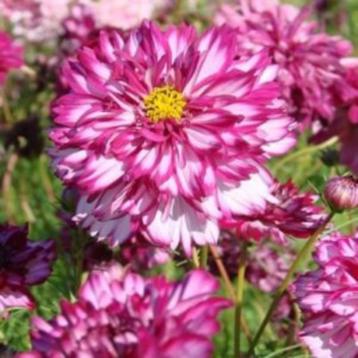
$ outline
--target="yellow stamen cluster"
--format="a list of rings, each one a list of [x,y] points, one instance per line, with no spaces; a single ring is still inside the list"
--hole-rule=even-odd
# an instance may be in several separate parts
[[[169,85],[165,85],[167,86],[157,87],[152,90],[150,94],[145,97],[144,100],[145,111],[147,116],[152,122],[157,123],[160,121],[173,119],[179,121],[182,117],[186,102],[183,95],[171,86]]]

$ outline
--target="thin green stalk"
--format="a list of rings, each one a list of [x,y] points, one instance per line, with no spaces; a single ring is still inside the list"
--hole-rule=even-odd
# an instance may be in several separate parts
[[[273,171],[276,172],[280,169],[287,163],[291,162],[295,159],[305,155],[311,154],[317,151],[324,149],[333,145],[339,140],[335,137],[319,145],[312,146],[306,147],[291,154],[285,157],[281,160],[275,165],[273,167]]]
[[[297,349],[301,348],[301,346],[300,344],[296,344],[296,345],[289,346],[272,353],[266,356],[265,358],[273,358],[279,356],[284,353],[286,353],[293,350],[297,350]]]
[[[210,250],[213,257],[218,270],[225,284],[227,292],[228,292],[231,299],[235,301],[236,296],[235,291],[233,287],[227,272],[215,246],[211,245],[210,246]]]
[[[207,245],[205,246],[201,249],[200,262],[200,267],[205,269],[207,267],[208,253],[208,247]]]
[[[18,155],[15,153],[11,153],[8,159],[4,175],[3,176],[1,186],[2,184],[2,191],[4,203],[4,207],[7,221],[10,223],[16,222],[15,217],[16,219],[16,210],[14,206],[14,202],[11,196],[12,192],[12,180],[15,169],[19,159]]]
[[[228,292],[231,299],[235,302],[236,300],[236,296],[235,291],[231,282],[228,274],[215,246],[214,245],[210,245],[209,247],[214,260],[220,274],[225,284],[227,292]],[[249,328],[243,316],[241,316],[241,323],[242,329],[245,335],[249,342],[251,342],[251,337]]]
[[[299,267],[311,252],[317,240],[319,239],[320,235],[327,225],[331,220],[335,213],[331,213],[317,230],[305,244],[300,251],[291,266],[286,276],[277,290],[273,298],[273,300],[265,317],[251,343],[250,348],[248,352],[248,357],[251,357],[254,353],[255,348],[262,335],[264,331],[266,326],[275,310],[288,286]]]
[[[193,265],[195,268],[199,268],[200,266],[199,255],[198,250],[194,247],[193,246],[192,259]]]
[[[242,245],[242,250],[240,259],[239,264],[237,282],[236,302],[235,309],[235,330],[234,347],[235,357],[241,358],[241,342],[242,320],[242,306],[244,289],[245,279],[245,274],[247,262],[247,244],[245,241]]]
[[[10,106],[7,99],[7,85],[5,84],[3,85],[2,94],[2,108],[4,116],[5,122],[8,124],[10,124],[14,122],[14,120],[11,111]]]

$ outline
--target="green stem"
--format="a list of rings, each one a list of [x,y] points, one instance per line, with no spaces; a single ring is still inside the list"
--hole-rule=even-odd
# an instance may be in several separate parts
[[[228,274],[223,263],[215,246],[211,245],[210,246],[210,250],[213,257],[218,270],[225,284],[227,292],[229,293],[231,300],[235,300],[236,297],[234,288],[233,287]]]
[[[282,356],[282,354],[293,350],[297,350],[297,349],[301,348],[301,346],[300,344],[296,344],[296,345],[289,346],[272,353],[266,356],[265,358],[271,358],[279,356],[283,357]]]
[[[7,85],[5,84],[3,85],[2,94],[2,106],[4,117],[5,120],[7,124],[10,124],[14,122],[10,107],[10,106],[7,99],[7,89],[6,91]]]
[[[256,346],[262,335],[264,331],[266,326],[280,301],[282,297],[293,277],[299,267],[304,261],[311,252],[317,240],[319,239],[320,235],[327,225],[331,220],[335,213],[330,213],[322,224],[305,244],[300,251],[291,266],[286,276],[277,290],[273,298],[273,300],[266,315],[257,332],[250,346],[248,353],[248,357],[251,357],[253,354]]]
[[[216,247],[214,245],[210,245],[209,247],[212,255],[213,257],[218,270],[225,284],[227,292],[229,293],[230,298],[234,301],[236,301],[236,296],[235,291],[231,282],[229,276],[223,263],[218,252]],[[241,325],[244,333],[249,342],[251,342],[251,337],[249,328],[243,316],[241,316]]]
[[[207,245],[205,246],[201,249],[200,262],[200,267],[205,269],[207,267],[208,251],[208,247]]]
[[[235,308],[235,332],[234,347],[235,357],[241,358],[241,342],[242,320],[242,306],[244,289],[245,279],[245,275],[247,260],[247,244],[245,241],[242,245],[242,249],[241,256],[239,263],[237,283],[236,303]]]
[[[200,266],[199,256],[198,251],[195,247],[193,247],[192,256],[192,260],[194,268],[199,268]]]
[[[282,168],[285,164],[290,162],[299,157],[313,153],[320,150],[324,149],[333,145],[337,142],[337,138],[335,137],[319,145],[314,146],[306,147],[291,154],[285,157],[281,160],[275,165],[273,167],[273,171],[276,172]]]

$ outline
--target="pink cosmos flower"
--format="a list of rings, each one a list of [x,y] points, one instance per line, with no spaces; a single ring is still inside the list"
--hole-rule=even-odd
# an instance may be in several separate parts
[[[169,250],[151,245],[142,235],[136,235],[121,245],[120,250],[115,252],[108,247],[104,242],[99,242],[92,239],[84,237],[83,233],[80,234],[78,229],[72,220],[73,214],[70,213],[75,210],[79,199],[78,192],[70,188],[66,188],[63,192],[61,200],[64,208],[59,214],[60,219],[62,220],[64,225],[61,231],[60,237],[63,251],[72,256],[80,245],[84,246],[84,269],[89,271],[95,267],[105,264],[115,259],[124,266],[128,266],[133,272],[141,272],[166,263],[171,259],[171,253]]]
[[[128,240],[121,246],[118,257],[120,263],[124,265],[129,265],[132,270],[138,272],[144,271],[152,268],[156,266],[164,264],[171,259],[171,255],[169,251],[165,249],[151,245],[147,240],[140,235],[139,235]]]
[[[281,244],[285,243],[287,234],[297,238],[306,238],[313,234],[320,226],[325,218],[324,210],[314,203],[319,197],[307,192],[299,192],[298,188],[291,182],[284,184],[276,182],[271,186],[271,193],[275,200],[267,202],[265,210],[257,215],[252,215],[240,218],[233,223],[237,230],[239,236],[248,240],[254,240],[258,241],[269,238]]]
[[[92,18],[97,28],[107,26],[125,29],[139,25],[142,20],[152,18],[158,13],[165,10],[172,2],[168,0],[73,0],[0,0],[0,9],[1,13],[10,23],[13,27],[14,35],[24,38],[29,41],[34,42],[38,42],[52,40],[61,36],[64,30],[62,24],[68,17],[72,17],[74,13],[78,12],[77,6],[85,6]],[[76,29],[79,30],[83,29],[83,24]]]
[[[92,240],[86,245],[84,252],[84,269],[89,271],[96,267],[105,265],[114,259],[114,258],[123,265],[125,265],[135,272],[143,272],[156,266],[164,264],[170,260],[171,256],[168,250],[153,246],[146,240],[139,235],[128,240],[123,244],[118,252],[113,252],[105,243]],[[73,243],[73,238],[69,238]]]
[[[248,246],[247,259],[246,279],[254,286],[264,292],[270,293],[275,291],[287,273],[288,269],[294,258],[294,251],[288,245],[279,247],[272,242],[265,240],[256,245]],[[216,247],[221,258],[224,263],[230,277],[234,279],[237,275],[239,263],[242,257],[240,246],[242,242],[240,237],[228,231],[224,231],[221,236],[220,246]],[[209,261],[210,265],[211,271],[217,273],[215,262]]]
[[[275,291],[279,286],[286,275],[290,266],[293,261],[295,256],[294,251],[288,247],[281,248],[280,251],[268,242],[256,247],[251,253],[251,259],[248,265],[246,274],[247,280],[262,291],[270,293]]]
[[[21,47],[14,44],[13,40],[9,36],[9,35],[5,33],[0,31],[0,85],[4,83],[7,73],[12,69],[20,68],[23,64],[23,51]]]
[[[114,265],[105,271],[94,271],[80,290],[77,303],[62,302],[60,315],[48,322],[38,317],[33,320],[32,341],[34,352],[25,354],[19,357],[54,357],[62,355],[68,356],[142,358],[160,357],[173,358],[179,357],[200,358],[210,357],[213,349],[212,338],[219,328],[216,317],[220,311],[230,306],[230,302],[224,298],[212,297],[219,286],[217,281],[210,274],[200,270],[191,271],[181,282],[172,283],[161,277],[145,279],[135,274],[126,272]]]
[[[52,263],[54,259],[54,245],[52,241],[42,241],[32,242],[28,240],[26,227],[21,228],[13,226],[1,225],[0,228],[0,312],[3,312],[7,309],[20,307],[30,309],[34,308],[34,303],[31,295],[28,290],[28,287],[34,285],[42,283],[50,275]]]
[[[320,31],[317,23],[307,20],[310,13],[309,8],[300,9],[291,5],[282,4],[277,0],[238,0],[239,7],[232,7],[225,4],[218,13],[215,22],[219,24],[223,23],[228,24],[236,29],[240,50],[251,54],[264,49],[270,51],[273,60],[279,67],[279,78],[282,85],[283,93],[289,104],[290,112],[302,125],[302,129],[314,122],[318,125],[321,120],[330,122],[335,118],[336,102],[334,87],[338,82],[344,82],[344,69],[339,61],[351,53],[352,47],[349,42],[337,36],[332,36]]]
[[[247,263],[246,267],[245,276],[246,281],[259,290],[266,293],[273,293],[279,286],[286,275],[290,266],[294,260],[295,254],[294,250],[288,245],[280,246],[269,240],[265,240],[255,245],[248,245],[246,256]],[[229,231],[224,231],[221,235],[220,245],[217,247],[217,251],[225,265],[229,277],[233,280],[237,277],[240,260],[242,260],[242,250],[240,246],[243,242],[241,238]],[[289,327],[289,321],[293,318],[292,299],[287,295],[285,295],[276,309],[272,318],[271,323],[275,330],[279,335],[287,338]],[[219,276],[215,260],[210,256],[208,260],[210,271]]]
[[[358,278],[358,263],[357,259],[358,251],[358,234],[347,236],[336,233],[323,239],[318,245],[314,257],[319,269],[301,276],[294,284],[293,291],[304,314],[304,325],[300,334],[302,340],[310,349],[314,357],[321,358],[355,358],[358,354],[357,340],[358,336],[357,312],[358,308],[357,298]]]
[[[81,44],[86,42],[90,36],[92,32],[96,29],[96,22],[92,12],[90,8],[83,4],[77,4],[72,6],[71,10],[69,14],[63,22],[64,32],[64,37],[71,41],[76,41],[72,46],[77,49]]]
[[[70,0],[0,0],[0,6],[1,14],[9,21],[13,28],[13,32],[15,36],[21,37],[29,41],[38,42],[54,39],[61,35],[61,23],[67,15],[69,10]]]
[[[50,135],[56,147],[52,153],[56,170],[64,182],[79,189],[82,194],[77,209],[76,220],[93,235],[113,246],[120,244],[139,230],[149,240],[159,246],[176,248],[180,242],[189,255],[193,241],[199,245],[216,242],[219,235],[218,224],[220,220],[263,210],[266,200],[270,200],[269,184],[273,180],[260,163],[274,155],[285,152],[294,142],[290,119],[285,113],[282,102],[277,100],[280,87],[274,82],[276,67],[270,65],[268,55],[264,52],[248,58],[237,58],[235,34],[227,27],[213,28],[199,36],[191,26],[171,27],[165,32],[152,23],[146,22],[142,26],[126,35],[113,31],[101,31],[98,41],[78,51],[77,55],[66,62],[63,68],[63,77],[68,85],[67,93],[55,102],[53,108],[55,126]]]
[[[340,143],[340,162],[345,165],[356,175],[358,175],[358,159],[356,154],[358,149],[358,59],[346,59],[342,62],[345,67],[345,77],[346,81],[344,83],[337,85],[337,94],[340,98],[339,106],[334,121],[325,125],[319,133],[314,136],[312,140],[319,143],[335,136],[338,136]]]
[[[146,0],[105,0],[95,1],[85,0],[87,1],[79,0],[83,2],[93,14],[97,28],[106,27],[111,27],[120,28],[126,30],[138,25],[145,19],[149,19],[154,18],[155,14],[171,5],[172,0],[154,0],[150,1]]]

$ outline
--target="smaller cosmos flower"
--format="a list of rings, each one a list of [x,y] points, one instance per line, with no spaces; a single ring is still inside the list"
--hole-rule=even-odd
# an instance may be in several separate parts
[[[310,193],[300,192],[296,186],[291,182],[284,184],[274,182],[271,189],[273,200],[267,203],[265,211],[259,214],[240,218],[232,224],[237,230],[239,236],[248,240],[252,240],[259,241],[265,239],[270,238],[279,243],[285,243],[287,234],[297,238],[307,238],[315,232],[321,224],[325,217],[323,210],[314,203],[319,197]]]
[[[71,9],[70,13],[63,22],[64,32],[64,38],[70,41],[73,48],[76,48],[83,44],[87,41],[91,34],[96,28],[96,24],[92,12],[86,5],[82,4],[75,4]]]
[[[240,52],[255,53],[263,49],[269,50],[272,55],[273,62],[279,66],[279,76],[284,96],[288,102],[291,115],[295,117],[303,129],[315,122],[316,125],[322,120],[330,122],[335,118],[336,102],[334,87],[337,83],[345,82],[343,65],[339,62],[351,53],[352,45],[347,41],[337,36],[332,36],[319,30],[319,24],[307,20],[311,12],[309,7],[301,9],[291,5],[283,4],[276,0],[238,0],[238,7],[224,5],[218,13],[216,19],[216,24],[227,23],[236,29]]]
[[[158,247],[152,245],[140,235],[137,235],[124,243],[120,248],[118,258],[120,263],[124,265],[129,265],[132,270],[136,272],[141,272],[159,265],[166,264],[171,258],[170,252],[166,249]]]
[[[264,292],[271,293],[275,291],[287,273],[288,269],[294,258],[294,251],[288,245],[278,247],[271,241],[263,241],[256,245],[250,245],[247,251],[247,258],[246,279],[254,286]],[[228,231],[224,231],[221,235],[220,246],[216,247],[221,258],[224,263],[230,277],[234,279],[237,275],[239,264],[242,256],[240,246],[243,243],[240,237]],[[210,261],[210,269],[217,274],[215,262]]]
[[[354,178],[354,177],[350,175],[343,177],[336,177],[329,180],[326,185],[324,190],[324,194],[327,201],[334,211],[335,210],[339,212],[344,210],[358,208],[358,179]]]
[[[113,250],[110,248],[103,242],[99,242],[90,237],[87,238],[87,243],[84,248],[83,261],[83,269],[86,271],[90,271],[97,267],[100,267],[115,259],[123,265],[130,268],[131,271],[141,273],[156,266],[164,264],[171,259],[171,254],[165,249],[152,245],[142,237],[139,235],[125,242],[120,248],[119,250]],[[74,228],[70,233],[67,228],[63,228],[61,237],[64,249],[67,250],[67,254],[72,256],[78,242],[76,240],[84,235],[78,235],[78,229]]]
[[[279,286],[286,275],[295,257],[295,251],[288,245],[277,245],[269,239],[253,245],[249,244],[246,250],[246,263],[245,278],[247,282],[257,289],[265,293],[272,294]],[[242,260],[242,247],[243,241],[240,237],[233,233],[228,231],[223,231],[221,234],[220,245],[216,247],[218,253],[225,266],[227,272],[231,280],[235,280],[237,276],[240,260]],[[287,337],[289,322],[292,318],[292,301],[289,295],[285,294],[275,311],[271,321],[271,323],[278,335]],[[219,275],[216,263],[210,255],[208,263],[210,271],[216,275]]]
[[[350,58],[342,61],[345,69],[345,82],[337,84],[336,91],[337,95],[340,99],[337,105],[337,109],[334,121],[331,123],[326,123],[316,135],[312,139],[313,142],[320,143],[325,141],[333,137],[338,137],[340,145],[339,159],[341,164],[345,165],[356,175],[358,175],[358,158],[356,154],[358,150],[358,58]]]
[[[26,227],[18,227],[6,225],[0,225],[0,311],[7,309],[20,307],[30,309],[34,307],[34,303],[28,288],[33,285],[39,284],[45,281],[50,274],[53,261],[55,256],[54,249],[54,243],[51,241],[30,241],[27,236],[28,234]]]
[[[246,276],[249,282],[264,292],[271,293],[277,289],[289,270],[289,268],[295,257],[294,251],[289,247],[281,247],[281,250],[274,246],[268,242],[258,245],[252,252],[250,261],[247,268]]]
[[[319,358],[354,358],[358,356],[357,340],[358,336],[358,305],[357,301],[358,279],[358,232],[353,235],[347,236],[337,233],[326,237],[318,243],[314,258],[318,266],[316,270],[300,276],[294,284],[292,290],[297,299],[298,303],[304,314],[304,324],[300,333],[301,340],[308,346],[314,357]]]
[[[172,0],[153,0],[149,1],[145,0],[103,0],[99,1],[87,0],[81,0],[78,2],[84,4],[93,15],[97,28],[106,27],[112,27],[119,28],[126,30],[139,25],[144,20],[154,18],[157,13],[171,6]]]
[[[16,45],[13,40],[9,36],[9,35],[1,31],[0,32],[0,85],[4,83],[6,76],[11,69],[15,69],[20,68],[23,64],[23,51],[21,47]]]
[[[219,287],[218,283],[209,273],[199,270],[192,271],[180,282],[172,283],[161,277],[149,278],[145,279],[138,275],[126,272],[116,265],[112,265],[105,270],[97,270],[91,273],[87,281],[81,289],[76,303],[62,302],[60,315],[47,322],[40,318],[34,318],[32,328],[32,336],[33,352],[22,355],[24,357],[56,357],[64,354],[68,356],[142,358],[160,357],[173,358],[181,357],[196,358],[210,357],[213,349],[212,338],[219,328],[217,316],[220,311],[230,306],[230,302],[226,299],[212,296]]]
[[[70,0],[0,0],[0,7],[1,13],[9,22],[13,28],[14,35],[25,39],[32,42],[40,42],[46,40],[51,40],[61,35],[61,23],[67,15],[69,10]]]
[[[89,21],[94,24],[97,29],[103,27],[113,27],[127,29],[139,25],[142,20],[153,18],[159,13],[166,10],[171,4],[171,0],[99,0],[39,0],[0,0],[0,10],[2,15],[9,21],[13,28],[14,35],[25,39],[32,42],[51,41],[63,35],[65,29],[68,25],[80,35],[82,30],[89,25]],[[81,25],[78,21],[70,23],[79,13],[81,7],[85,7],[86,16],[82,18],[83,22]]]

